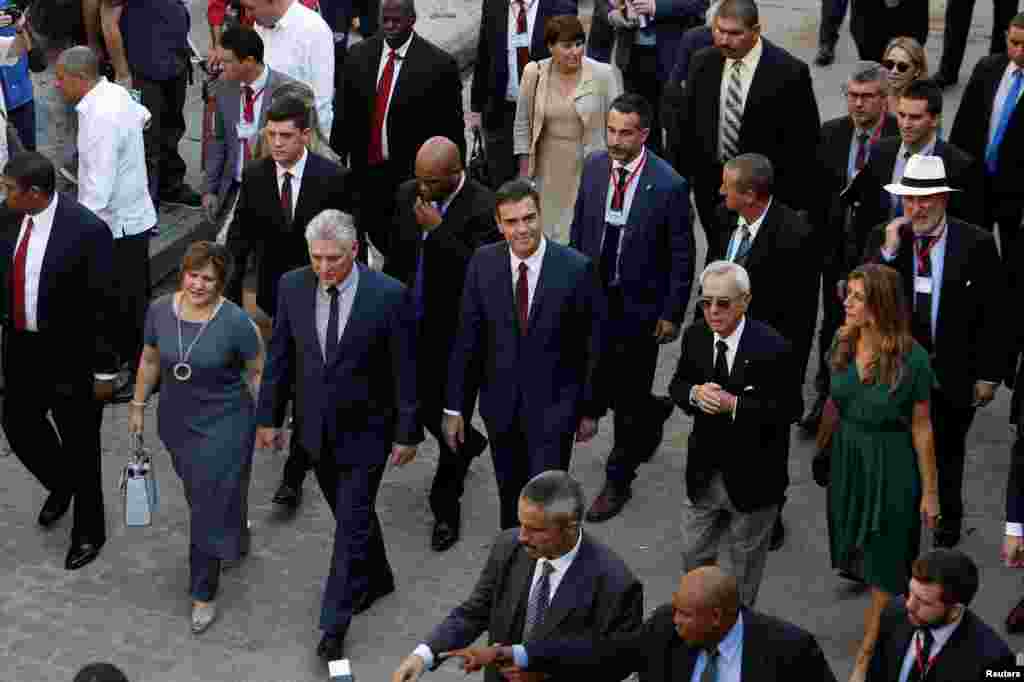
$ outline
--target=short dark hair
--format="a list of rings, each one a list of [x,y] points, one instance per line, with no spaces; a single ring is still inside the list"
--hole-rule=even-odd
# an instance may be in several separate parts
[[[108,663],[90,663],[79,670],[73,679],[73,682],[129,682],[124,672],[112,664]]]
[[[583,26],[579,19],[576,15],[559,15],[548,18],[544,26],[544,41],[545,45],[550,46],[558,42],[584,40],[586,39],[586,34]]]
[[[221,47],[232,52],[240,62],[251,57],[258,63],[262,64],[264,59],[264,43],[258,33],[251,27],[240,26],[233,26],[225,31],[221,38]]]
[[[624,93],[615,98],[610,105],[609,109],[614,110],[622,114],[636,114],[639,118],[639,124],[641,129],[651,129],[653,115],[651,105],[645,97],[635,93]]]
[[[273,97],[267,113],[267,121],[280,122],[292,121],[299,130],[306,130],[311,128],[310,106],[300,98],[292,96]]]
[[[939,548],[929,551],[915,560],[912,565],[912,577],[921,583],[939,585],[942,589],[942,602],[947,605],[960,604],[969,605],[979,589],[979,571],[973,560],[964,552],[954,549]]]
[[[56,191],[56,174],[54,165],[49,159],[40,153],[32,151],[26,151],[16,154],[10,158],[4,169],[4,175],[14,180],[20,189],[24,191],[36,187],[44,194],[51,195]]]
[[[512,203],[516,203],[528,197],[532,199],[538,212],[540,208],[539,194],[533,182],[521,178],[517,178],[506,182],[499,187],[495,194],[495,213],[498,214],[500,208],[503,204]]]
[[[204,269],[208,264],[212,266],[218,278],[218,292],[223,292],[233,272],[233,257],[227,247],[210,241],[196,241],[189,246],[181,261],[180,272],[180,282],[183,282],[185,273]]]
[[[943,104],[942,92],[938,85],[931,80],[917,80],[910,83],[900,95],[900,99],[922,100],[926,102],[926,109],[929,114],[937,116],[942,114]]]
[[[765,198],[772,194],[774,182],[774,170],[771,161],[765,156],[755,153],[747,153],[734,157],[725,164],[725,168],[737,171],[737,189],[741,192],[753,191],[758,197]]]
[[[1012,28],[1024,29],[1024,11],[1015,15],[1011,20],[1008,26],[1007,31]]]
[[[547,517],[563,525],[573,521],[582,522],[584,511],[584,497],[581,485],[564,470],[548,470],[529,480],[521,492],[521,497],[543,508]]]
[[[759,11],[755,0],[724,0],[719,7],[716,14],[716,18],[726,18],[738,20],[748,29],[752,29],[759,24]]]

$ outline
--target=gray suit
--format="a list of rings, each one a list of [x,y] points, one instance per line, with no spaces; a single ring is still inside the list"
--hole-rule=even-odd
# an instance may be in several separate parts
[[[609,548],[584,532],[578,553],[562,580],[549,606],[544,619],[531,634],[531,640],[561,637],[604,637],[637,631],[642,623],[643,605],[643,587],[623,560]],[[526,610],[536,562],[528,556],[520,544],[517,529],[508,529],[497,536],[486,565],[472,594],[445,619],[424,641],[435,655],[469,645],[484,631],[488,631],[488,642],[519,643],[522,639]],[[589,677],[593,682],[615,682],[623,677],[614,672]],[[488,668],[484,682],[497,682],[500,678],[496,671]],[[557,676],[551,682],[567,681],[574,678]]]
[[[241,116],[242,96],[242,84],[237,82],[224,81],[219,83],[215,94],[216,100],[216,111],[214,131],[207,143],[207,164],[202,194],[212,193],[217,195],[219,206],[224,207],[225,199],[234,179],[241,147],[236,131]],[[294,80],[289,77],[266,66],[268,72],[267,83],[263,92],[257,129],[262,130],[265,125],[270,103],[277,88]]]

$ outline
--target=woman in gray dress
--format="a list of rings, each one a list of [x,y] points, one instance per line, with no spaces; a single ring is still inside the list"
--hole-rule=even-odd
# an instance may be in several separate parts
[[[254,404],[264,359],[261,341],[254,323],[243,310],[221,295],[230,275],[230,253],[222,245],[203,241],[193,243],[182,260],[180,290],[152,301],[147,314],[144,347],[131,404],[130,432],[142,434],[147,399],[159,378],[162,387],[157,413],[159,435],[171,455],[174,469],[181,479],[190,509],[191,630],[198,635],[217,617],[215,603],[222,560],[236,560],[248,553],[247,497],[253,454],[255,427]]]

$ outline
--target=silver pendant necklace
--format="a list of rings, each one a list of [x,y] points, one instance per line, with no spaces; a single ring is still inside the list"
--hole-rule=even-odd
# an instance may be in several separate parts
[[[191,353],[205,330],[217,315],[225,299],[222,297],[211,315],[201,326],[198,332],[187,348],[184,348],[182,327],[180,298],[176,298],[174,302],[174,310],[177,324],[179,359],[172,367],[172,373],[179,382],[188,382],[192,375],[192,368],[188,361]]]

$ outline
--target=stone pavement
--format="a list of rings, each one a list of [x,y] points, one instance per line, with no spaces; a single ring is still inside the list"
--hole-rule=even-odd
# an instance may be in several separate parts
[[[39,529],[34,518],[46,495],[14,457],[0,460],[0,655],[0,682],[66,682],[81,665],[100,659],[117,663],[137,682],[312,682],[327,679],[326,668],[314,656],[320,596],[331,552],[334,524],[311,476],[303,505],[294,519],[279,514],[269,502],[283,463],[283,454],[257,451],[250,499],[254,538],[252,556],[226,571],[219,600],[221,618],[200,638],[188,633],[187,512],[180,485],[156,436],[154,409],[148,415],[147,442],[157,453],[163,504],[152,528],[124,529],[115,488],[117,472],[125,454],[127,406],[107,409],[103,442],[109,539],[98,561],[73,574],[62,569],[70,525],[68,517],[50,530]],[[464,504],[463,540],[440,556],[428,550],[432,520],[425,500],[437,461],[437,446],[428,438],[414,463],[386,474],[377,504],[399,590],[353,621],[346,647],[360,682],[387,682],[395,666],[436,623],[472,589],[498,525],[495,482],[489,457],[477,459],[470,472]],[[785,547],[769,558],[757,608],[794,622],[816,633],[840,680],[849,674],[868,598],[853,592],[829,570],[824,493],[810,477],[811,444],[795,436],[791,460],[792,483],[784,515],[789,532]],[[668,600],[679,575],[679,512],[689,419],[677,411],[668,423],[663,447],[634,484],[634,498],[619,518],[587,529],[621,553],[645,583],[648,611]],[[969,531],[962,546],[982,567],[982,588],[972,608],[997,628],[1021,592],[1020,576],[998,565],[1010,441],[1006,420],[1009,393],[1003,388],[994,404],[979,414],[969,440],[966,494]],[[815,47],[817,0],[761,4],[766,34],[810,61]],[[855,55],[850,39],[844,35],[836,67],[813,70],[824,119],[841,113],[844,105],[838,90]],[[604,419],[596,443],[578,448],[572,470],[592,498],[600,488],[612,424]],[[965,70],[981,55],[990,19],[988,3],[978,3]],[[664,392],[678,356],[678,343],[662,351],[655,391]],[[934,2],[929,57],[936,63],[941,42],[941,6]],[[463,28],[433,25],[421,6],[420,30],[452,36]],[[959,86],[947,96],[947,129],[968,75],[966,70]],[[451,665],[424,678],[439,681],[463,679]],[[197,143],[189,138],[182,147],[191,168],[197,168]],[[205,15],[197,11],[193,32],[198,43],[205,40]],[[455,12],[467,24],[472,11],[457,6]],[[1024,649],[1024,638],[1010,637],[1013,649]]]

